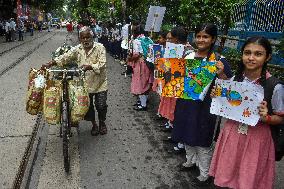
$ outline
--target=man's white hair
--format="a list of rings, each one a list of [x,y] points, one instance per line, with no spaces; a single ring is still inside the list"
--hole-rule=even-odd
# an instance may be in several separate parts
[[[90,32],[91,35],[94,36],[94,34],[92,30],[90,30],[92,29],[87,26],[82,26],[84,27],[81,27],[79,31],[79,36],[82,32],[86,32],[86,31]]]

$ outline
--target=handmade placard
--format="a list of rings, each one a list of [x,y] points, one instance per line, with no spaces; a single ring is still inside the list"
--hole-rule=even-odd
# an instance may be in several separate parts
[[[186,60],[185,59],[169,58],[160,58],[156,60],[156,68],[154,72],[154,75],[155,79],[158,79],[158,83],[160,88],[161,88],[161,95],[167,97],[169,97],[182,98],[184,89],[184,85],[183,83],[185,72],[185,68],[184,68]]]
[[[149,62],[155,63],[154,62],[157,60],[155,59],[162,58],[163,56],[163,46],[158,44],[154,44],[150,45],[148,50],[147,59],[145,59]]]
[[[154,6],[150,6],[147,18],[145,27],[145,31],[158,32],[159,32],[162,24],[163,18],[165,13],[166,7]]]
[[[264,89],[259,85],[243,82],[239,82],[227,80],[216,79],[215,83],[216,87],[216,98],[213,98],[210,109],[210,113],[214,114],[240,122],[251,126],[255,126],[259,120],[258,107],[262,101],[264,97]]]
[[[154,56],[153,45],[149,45],[147,56],[146,61],[153,63],[154,63]]]
[[[184,93],[183,98],[185,99],[198,100],[204,100],[204,99],[211,84],[216,74],[216,65],[215,67],[216,62],[215,61],[211,61],[192,59],[187,59],[186,61],[185,68],[184,89]]]
[[[166,82],[165,78],[169,78],[164,76],[167,75],[170,73],[171,68],[171,64],[169,59],[161,58],[160,58],[156,60],[155,63],[154,78],[157,79],[158,85],[158,89],[157,91],[159,95],[162,95],[163,88]],[[166,81],[169,82],[169,80]]]
[[[159,58],[163,58],[164,54],[163,53],[163,46],[158,44],[153,44],[153,48],[154,56],[155,60]]]
[[[168,42],[166,42],[166,46],[164,56],[164,58],[183,58],[184,49],[184,45],[180,44],[176,44]]]
[[[157,59],[155,63],[156,65],[156,67],[154,71],[154,78],[157,79],[161,80],[165,80],[166,76],[165,77],[166,73],[170,73],[171,71],[171,64],[170,59],[162,58],[159,59]]]
[[[206,95],[211,84],[216,74],[216,70],[215,61],[209,62],[210,61],[191,59],[165,58],[159,58],[156,62],[156,68],[154,72],[154,77],[159,80],[159,82],[162,86],[162,96],[180,98],[192,100],[204,100],[205,95]]]
[[[164,75],[165,83],[165,84],[162,91],[162,96],[169,97],[182,98],[183,96],[184,89],[184,85],[185,65],[185,59],[170,58],[172,59],[168,59],[170,63],[170,71]]]

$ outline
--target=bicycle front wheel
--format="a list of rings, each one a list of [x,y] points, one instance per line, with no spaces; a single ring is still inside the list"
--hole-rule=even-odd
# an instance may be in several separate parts
[[[69,121],[69,114],[67,106],[67,102],[63,102],[62,105],[62,131],[63,147],[64,165],[65,172],[67,172],[67,174],[70,170],[70,163],[69,146],[69,136],[70,132]]]

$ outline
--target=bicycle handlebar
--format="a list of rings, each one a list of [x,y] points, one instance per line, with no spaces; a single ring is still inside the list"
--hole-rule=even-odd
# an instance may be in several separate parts
[[[81,68],[72,68],[70,69],[47,69],[48,72],[59,72],[68,73],[72,73],[85,72],[85,70]]]

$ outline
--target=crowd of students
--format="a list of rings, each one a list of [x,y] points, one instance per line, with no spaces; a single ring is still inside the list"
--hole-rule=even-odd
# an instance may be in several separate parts
[[[191,184],[197,187],[208,187],[214,183],[216,187],[224,187],[238,189],[272,189],[275,175],[275,154],[274,145],[271,134],[270,127],[284,123],[284,85],[279,82],[271,91],[271,97],[266,97],[259,106],[259,111],[260,119],[257,126],[253,127],[232,120],[219,117],[210,113],[211,102],[215,95],[214,81],[212,83],[203,101],[199,100],[187,100],[179,98],[160,96],[160,102],[157,115],[165,119],[164,131],[170,131],[171,135],[165,140],[174,143],[173,151],[178,154],[184,154],[186,161],[178,165],[180,171],[199,171],[199,176],[192,180]],[[225,57],[216,52],[214,48],[217,37],[217,27],[213,24],[202,24],[196,28],[194,41],[190,44],[187,39],[188,34],[183,27],[175,27],[169,32],[161,31],[155,43],[166,46],[166,42],[185,45],[185,49],[183,55],[184,60],[193,57],[194,59],[216,61],[216,78],[250,83],[263,86],[265,95],[268,90],[267,85],[272,77],[266,69],[269,61],[272,55],[272,50],[270,42],[265,37],[250,37],[244,44],[241,50],[242,57],[235,75],[233,75],[230,64]],[[147,48],[155,42],[145,33],[141,24],[132,25],[132,37],[130,41],[126,63],[131,71],[131,84],[130,89],[131,93],[137,97],[137,102],[133,108],[138,111],[147,111],[148,95],[151,91],[157,92],[157,81],[153,76],[153,70],[147,61]],[[104,42],[108,49],[114,57],[123,59],[122,50],[114,43],[120,43],[122,38],[113,37],[111,41]],[[196,47],[194,49],[191,44]]]
[[[275,155],[274,142],[272,138],[271,129],[277,125],[284,124],[284,83],[272,76],[267,70],[267,65],[272,55],[272,48],[270,43],[265,37],[257,36],[248,38],[241,49],[242,56],[234,76],[230,63],[225,57],[215,51],[215,46],[218,30],[216,25],[208,23],[199,25],[195,30],[194,40],[189,43],[187,31],[182,27],[175,27],[168,31],[161,31],[155,40],[151,39],[141,23],[131,23],[120,28],[120,24],[107,26],[103,24],[95,27],[95,36],[99,42],[103,43],[109,53],[128,68],[126,73],[131,75],[130,92],[138,99],[134,106],[134,111],[147,111],[149,101],[148,96],[151,91],[160,95],[158,82],[154,77],[154,65],[147,61],[149,47],[155,43],[166,47],[166,42],[184,45],[183,59],[195,59],[216,62],[216,75],[205,96],[204,100],[188,100],[179,98],[159,96],[160,102],[157,108],[157,116],[163,119],[163,131],[172,133],[164,140],[174,144],[171,152],[184,155],[186,161],[177,166],[180,171],[199,172],[198,176],[191,181],[191,185],[198,187],[203,187],[207,188],[213,184],[217,187],[240,189],[272,189],[275,176]],[[210,113],[211,102],[215,95],[214,81],[216,78],[260,85],[264,88],[264,99],[259,106],[259,114],[260,118],[258,124],[254,127],[214,115]],[[272,88],[271,81],[275,81]]]

